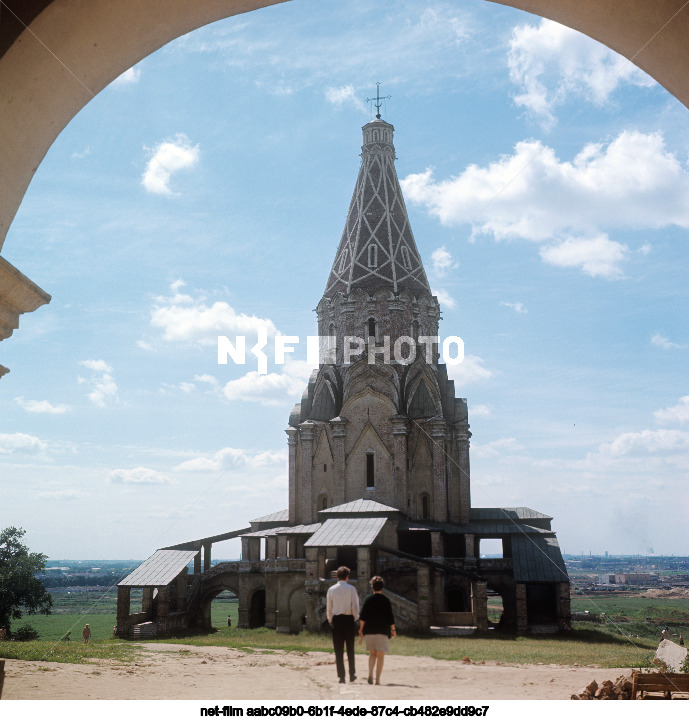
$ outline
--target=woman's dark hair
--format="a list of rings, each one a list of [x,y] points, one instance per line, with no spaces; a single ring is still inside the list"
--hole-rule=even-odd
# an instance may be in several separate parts
[[[374,592],[381,591],[384,587],[384,582],[382,576],[375,576],[371,579],[370,584]]]

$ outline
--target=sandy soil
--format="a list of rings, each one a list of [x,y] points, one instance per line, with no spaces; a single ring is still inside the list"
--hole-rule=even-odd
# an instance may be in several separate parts
[[[217,647],[202,648],[177,644],[141,644],[144,654],[138,663],[98,662],[95,666],[7,660],[3,699],[131,700],[164,699],[207,700],[329,700],[402,700],[415,699],[460,700],[567,699],[595,678],[599,684],[606,679],[614,680],[630,670],[544,665],[467,664],[460,662],[390,655],[386,657],[381,686],[367,685],[367,658],[357,655],[359,678],[353,683],[337,684],[334,655],[325,653],[247,652]]]

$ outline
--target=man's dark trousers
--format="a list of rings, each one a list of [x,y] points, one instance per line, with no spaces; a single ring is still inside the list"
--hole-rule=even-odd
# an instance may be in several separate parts
[[[334,650],[336,658],[336,666],[338,677],[341,681],[345,679],[344,657],[344,649],[346,644],[350,678],[351,680],[355,675],[355,653],[354,646],[356,631],[356,627],[354,617],[350,614],[346,614],[332,616],[332,633]]]

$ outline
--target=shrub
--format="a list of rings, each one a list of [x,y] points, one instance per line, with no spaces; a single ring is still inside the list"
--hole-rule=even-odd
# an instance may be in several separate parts
[[[30,624],[26,624],[12,633],[13,640],[18,641],[36,641],[39,637],[39,633]]]

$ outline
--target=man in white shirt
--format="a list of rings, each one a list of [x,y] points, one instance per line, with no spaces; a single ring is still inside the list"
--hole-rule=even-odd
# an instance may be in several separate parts
[[[354,644],[356,632],[355,623],[359,616],[359,599],[356,589],[347,582],[349,577],[350,569],[344,566],[337,568],[336,574],[338,582],[329,588],[327,595],[327,616],[332,632],[338,678],[340,683],[345,683],[344,650],[346,644],[350,678],[350,682],[356,681]]]

